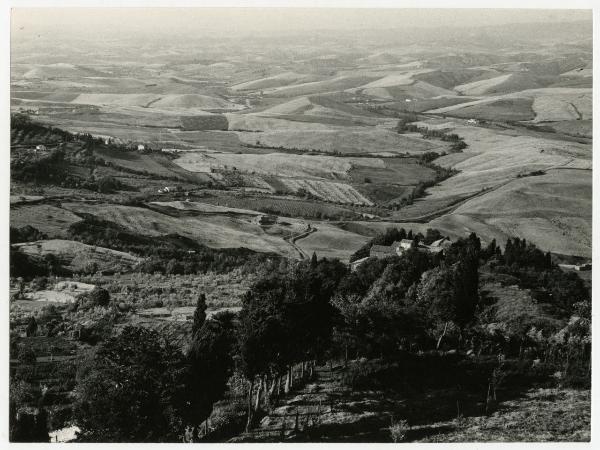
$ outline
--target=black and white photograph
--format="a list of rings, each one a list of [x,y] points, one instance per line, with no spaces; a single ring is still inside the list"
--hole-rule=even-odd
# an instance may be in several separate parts
[[[50,3],[10,1],[6,8],[3,122],[4,275],[2,439],[6,443],[142,443],[146,444],[431,443],[584,443],[591,449],[598,410],[592,407],[592,342],[593,102],[594,11],[592,2],[491,2],[435,4],[329,2],[228,5],[168,2]]]

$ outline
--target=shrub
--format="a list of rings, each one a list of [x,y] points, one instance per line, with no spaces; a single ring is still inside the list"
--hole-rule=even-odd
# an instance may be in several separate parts
[[[79,305],[87,309],[92,308],[98,306],[105,307],[109,305],[110,301],[110,294],[106,289],[95,287],[93,290],[86,294],[82,294],[79,298]]]
[[[25,346],[24,345],[19,347],[17,359],[21,364],[31,365],[36,363],[36,355],[34,351],[31,347]]]

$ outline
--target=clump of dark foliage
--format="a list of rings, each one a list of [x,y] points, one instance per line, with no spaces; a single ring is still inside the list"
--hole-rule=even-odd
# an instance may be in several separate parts
[[[401,134],[408,132],[416,132],[421,133],[422,137],[426,139],[435,138],[443,141],[452,143],[451,150],[455,152],[460,152],[468,147],[468,146],[460,136],[454,133],[447,133],[443,130],[434,130],[411,123],[417,120],[416,116],[415,117],[403,118],[399,120],[396,129],[397,132]]]

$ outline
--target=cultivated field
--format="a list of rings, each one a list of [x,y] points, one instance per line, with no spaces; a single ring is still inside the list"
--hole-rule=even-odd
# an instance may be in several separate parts
[[[297,129],[295,122],[289,121],[289,128],[270,131],[250,132],[236,132],[240,140],[247,144],[276,148],[310,150],[348,154],[394,155],[407,153],[418,154],[430,151],[444,152],[449,147],[440,141],[427,141],[418,136],[401,135],[392,130],[381,127],[376,128],[372,127],[357,126],[339,127],[333,126],[326,130],[316,129],[308,131],[302,128]]]
[[[355,233],[346,231],[334,225],[323,222],[315,224],[317,231],[304,238],[298,240],[294,243],[306,254],[311,256],[314,251],[320,259],[322,257],[329,258],[336,258],[346,262],[351,255],[369,240],[369,238]]]
[[[69,226],[80,221],[80,217],[71,212],[53,205],[40,204],[38,205],[25,205],[12,208],[10,212],[10,216],[11,226],[19,228],[29,225],[35,228],[51,237],[66,237],[66,231]]]
[[[94,271],[93,267],[98,271],[126,271],[130,270],[141,261],[141,259],[128,253],[101,247],[91,246],[75,241],[56,239],[51,240],[37,241],[28,243],[14,244],[12,247],[25,254],[36,257],[41,258],[49,254],[56,256],[63,266],[74,272],[79,272]]]
[[[342,204],[361,205],[372,206],[373,203],[354,188],[347,184],[307,179],[287,178],[282,178],[283,183],[291,190],[295,192],[302,190],[319,199],[330,202]]]
[[[64,203],[63,207],[69,210],[90,214],[116,223],[135,233],[148,236],[161,236],[176,233],[194,240],[209,247],[218,248],[233,248],[242,247],[261,252],[270,252],[292,257],[297,257],[294,248],[281,238],[281,234],[287,231],[290,235],[293,231],[292,225],[283,225],[264,230],[252,217],[238,217],[225,213],[221,215],[195,216],[182,215],[181,217],[163,214],[157,211],[144,208],[105,204],[101,205],[94,205],[82,203]]]
[[[300,176],[333,179],[344,179],[354,164],[372,167],[384,167],[385,163],[381,159],[371,158],[343,158],[315,155],[303,155],[276,153],[266,154],[253,154],[199,153],[187,153],[176,159],[174,163],[191,172],[208,172],[212,169],[226,169],[268,175],[276,175],[286,177],[296,177]]]

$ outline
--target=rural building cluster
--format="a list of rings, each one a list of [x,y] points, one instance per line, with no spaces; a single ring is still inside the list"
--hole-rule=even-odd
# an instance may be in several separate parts
[[[449,238],[445,237],[435,241],[428,245],[409,239],[404,239],[393,242],[390,246],[380,245],[373,245],[370,250],[369,257],[362,258],[355,261],[350,264],[351,270],[355,270],[369,258],[386,258],[392,256],[400,256],[410,249],[414,248],[420,251],[435,254],[443,253],[452,243]]]

